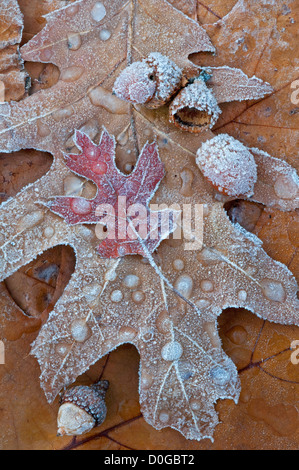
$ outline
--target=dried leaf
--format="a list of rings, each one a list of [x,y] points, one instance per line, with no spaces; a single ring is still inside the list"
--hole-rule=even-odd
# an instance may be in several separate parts
[[[79,26],[87,32],[90,25],[90,8],[81,17],[76,4],[55,14],[47,27],[23,50],[29,60],[54,61],[62,70],[61,79],[54,88],[32,96],[20,104],[6,108],[7,117],[2,120],[1,146],[8,152],[28,145],[54,153],[57,160],[48,175],[2,207],[3,239],[1,275],[3,279],[44,250],[58,244],[67,243],[74,247],[77,257],[76,271],[35,343],[34,352],[38,357],[42,370],[42,383],[49,399],[53,399],[63,385],[70,383],[100,357],[125,342],[133,343],[139,351],[141,359],[140,396],[143,413],[147,421],[159,429],[171,426],[190,438],[199,439],[211,435],[218,420],[213,403],[219,398],[238,398],[240,389],[235,366],[222,350],[217,330],[217,318],[226,306],[244,307],[269,320],[289,324],[298,324],[297,284],[288,269],[269,258],[264,252],[258,239],[229,221],[221,204],[213,204],[218,196],[205,181],[195,165],[194,156],[201,143],[211,137],[211,133],[200,136],[185,135],[169,126],[166,109],[153,111],[137,108],[133,109],[112,97],[110,91],[118,70],[117,66],[127,58],[129,62],[154,50],[166,53],[185,68],[195,69],[187,60],[185,39],[189,28],[195,30],[207,50],[212,47],[196,24],[176,11],[165,1],[150,2],[132,2],[133,7],[138,7],[134,32],[143,26],[141,21],[150,20],[140,9],[141,4],[145,10],[159,6],[162,13],[154,12],[165,26],[180,20],[183,24],[173,29],[183,34],[178,38],[175,32],[173,45],[161,41],[157,50],[159,34],[152,34],[149,41],[140,42],[141,33],[126,56],[126,41],[122,42],[117,34],[111,36],[109,48],[118,44],[110,61],[105,59],[106,50],[98,52],[98,34],[104,25],[89,33],[93,41],[83,41],[82,50],[74,50],[80,42],[76,36]],[[91,138],[97,140],[102,121],[118,139],[121,150],[118,154],[120,170],[136,160],[125,151],[138,152],[147,139],[157,136],[162,161],[165,165],[166,175],[155,196],[155,202],[195,204],[206,203],[205,216],[204,248],[196,254],[184,250],[184,245],[171,241],[162,243],[156,256],[149,256],[151,264],[134,256],[113,261],[99,259],[95,254],[98,243],[90,227],[80,226],[71,227],[36,203],[45,202],[51,197],[64,194],[66,179],[71,175],[63,163],[63,149],[73,147],[74,130],[85,126]],[[121,29],[123,15],[125,25],[127,12],[125,8],[104,26],[112,33]],[[270,159],[262,154],[259,169],[272,187],[265,161]],[[88,77],[78,75],[82,57]],[[76,58],[67,60],[73,53],[65,54],[68,43],[76,53]],[[257,200],[264,202],[269,193],[260,191]],[[288,210],[295,206],[292,198],[283,203]],[[105,2],[109,19],[115,6]],[[256,419],[265,419],[259,410],[253,412]],[[76,15],[65,24],[65,19],[69,11]],[[13,139],[5,141],[8,132],[13,132]],[[275,171],[277,162],[271,159],[271,169]],[[56,42],[63,32],[64,41]],[[85,1],[84,5],[90,7],[93,2]],[[79,181],[72,179],[73,189]],[[75,76],[79,81],[69,83]],[[177,184],[179,175],[183,185]],[[3,296],[3,308],[7,301]]]

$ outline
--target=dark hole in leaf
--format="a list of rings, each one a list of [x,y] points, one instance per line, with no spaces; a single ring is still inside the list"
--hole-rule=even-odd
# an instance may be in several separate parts
[[[0,203],[16,195],[23,188],[39,179],[48,172],[53,162],[53,158],[51,154],[34,150],[22,150],[12,154],[4,154],[0,153]]]

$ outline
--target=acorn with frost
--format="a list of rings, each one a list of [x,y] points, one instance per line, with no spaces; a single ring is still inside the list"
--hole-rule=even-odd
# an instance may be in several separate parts
[[[199,133],[208,128],[212,128],[218,120],[221,111],[211,90],[207,87],[206,82],[210,77],[206,74],[202,74],[184,88],[183,88],[170,105],[169,112],[170,122],[177,126],[180,129],[194,133]]]
[[[57,422],[58,426],[58,436],[65,436],[63,435],[74,436],[81,435],[88,432],[97,426],[103,423],[106,417],[107,410],[105,402],[105,398],[109,385],[108,381],[103,380],[92,386],[79,386],[73,387],[65,392],[61,399],[61,405],[59,409]]]
[[[149,108],[158,108],[169,102],[172,96],[180,89],[182,80],[182,70],[171,60],[167,57],[157,52],[153,52],[146,58],[141,61],[132,63],[131,65],[124,69],[115,82],[113,92],[116,96],[123,100],[136,104],[142,104]]]
[[[246,146],[237,140],[227,134],[221,134],[207,141],[198,149],[196,162],[205,177],[214,187],[218,192],[231,197],[245,196],[249,197],[253,195],[255,183],[257,182],[257,166],[254,157]]]

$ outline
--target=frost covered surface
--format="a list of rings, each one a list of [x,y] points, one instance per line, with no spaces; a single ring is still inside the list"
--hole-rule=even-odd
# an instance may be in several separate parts
[[[242,195],[250,197],[254,191],[254,186],[257,180],[257,167],[253,156],[247,148],[240,142],[226,134],[221,134],[216,137],[204,143],[197,153],[197,162],[205,177],[216,187],[219,192],[227,194],[229,196],[238,196]]]
[[[26,74],[24,71],[24,66],[19,53],[19,45],[22,39],[23,23],[23,18],[17,0],[2,0],[0,4],[0,83],[0,102],[20,99],[24,95]],[[5,88],[2,90],[3,84]]]
[[[170,107],[170,120],[176,124],[180,128],[194,132],[204,129],[213,127],[217,121],[221,112],[213,93],[206,85],[202,79],[198,79],[186,86],[173,101]]]
[[[221,203],[215,203],[216,192],[201,174],[195,163],[196,152],[203,142],[215,136],[209,131],[196,135],[184,133],[169,124],[167,112],[131,107],[111,94],[113,84],[123,67],[156,51],[168,56],[183,69],[195,68],[188,60],[188,53],[214,49],[202,27],[162,0],[146,0],[133,2],[102,0],[105,12],[92,0],[85,0],[48,16],[48,26],[23,48],[23,56],[28,60],[56,63],[61,70],[61,80],[52,88],[7,107],[6,116],[0,117],[0,146],[3,151],[12,152],[22,148],[35,148],[51,152],[56,159],[49,173],[1,206],[0,221],[2,228],[0,236],[0,280],[4,279],[47,249],[62,244],[70,244],[76,252],[77,261],[75,273],[36,340],[33,350],[41,366],[41,383],[49,401],[53,400],[62,387],[71,383],[101,357],[121,344],[128,342],[136,346],[140,354],[140,398],[144,418],[157,429],[170,426],[178,430],[188,438],[197,439],[212,435],[218,420],[214,405],[218,398],[238,399],[240,387],[235,366],[222,350],[217,328],[217,319],[222,310],[230,306],[247,308],[262,318],[285,324],[299,324],[296,280],[286,267],[267,256],[257,238],[230,222]],[[74,196],[90,199],[94,196],[88,183],[70,170],[65,163],[63,152],[76,152],[74,136],[75,129],[82,129],[94,142],[99,142],[103,122],[116,138],[117,163],[122,171],[130,170],[147,141],[157,139],[160,157],[166,173],[153,199],[154,203],[204,204],[204,237],[202,250],[184,251],[184,242],[174,244],[165,240],[149,261],[137,255],[114,259],[100,259],[97,251],[99,243],[91,226],[82,224],[70,225],[46,206],[53,197]],[[254,150],[258,171],[253,198],[267,204],[271,193],[271,204],[289,211],[298,205],[293,184],[284,186],[280,177],[292,175],[292,181],[298,181],[291,166]]]

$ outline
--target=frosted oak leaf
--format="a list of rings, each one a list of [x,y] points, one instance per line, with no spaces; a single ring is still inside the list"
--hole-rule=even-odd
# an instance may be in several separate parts
[[[0,108],[0,143],[2,152],[14,152],[22,148],[35,148],[54,154],[54,165],[44,178],[29,186],[1,207],[1,281],[47,249],[63,244],[73,246],[77,261],[75,273],[32,347],[41,368],[41,384],[49,401],[100,358],[123,343],[133,343],[140,354],[140,399],[143,416],[155,428],[173,427],[192,440],[211,437],[218,420],[214,404],[220,398],[238,399],[240,388],[236,367],[223,351],[218,334],[217,319],[223,310],[229,306],[247,308],[262,318],[285,324],[298,324],[297,284],[289,270],[266,255],[259,240],[229,220],[216,191],[205,179],[195,163],[196,153],[204,141],[215,136],[211,131],[197,135],[184,133],[169,124],[169,115],[164,108],[154,109],[129,105],[112,95],[113,84],[123,68],[155,51],[168,57],[188,76],[197,76],[201,70],[187,59],[194,52],[214,50],[206,32],[195,22],[163,0],[102,0],[107,15],[99,21],[101,9],[94,12],[95,0],[83,0],[47,16],[47,27],[22,48],[23,59],[35,62],[53,62],[61,71],[60,80],[54,87],[7,106],[3,115]],[[200,253],[186,252],[183,246],[165,241],[159,246],[153,264],[135,255],[109,260],[97,256],[99,242],[88,224],[69,224],[39,203],[65,194],[66,182],[75,175],[65,163],[63,151],[72,152],[74,129],[82,129],[95,141],[103,123],[117,139],[118,162],[122,168],[137,157],[147,141],[158,140],[160,157],[166,173],[155,195],[157,203],[205,204],[204,246]],[[251,199],[282,210],[298,208],[298,185],[290,166],[257,149],[250,149],[256,161],[258,176]],[[262,98],[271,88],[256,78],[248,78],[242,71],[228,67],[211,67],[212,78],[207,82],[218,102]],[[9,302],[2,297],[2,311],[8,312]],[[79,204],[77,211],[86,210]]]
[[[146,144],[143,149],[133,172],[127,176],[121,173],[117,168],[115,162],[115,139],[104,129],[99,146],[95,145],[87,135],[81,132],[76,132],[76,144],[81,150],[83,154],[66,156],[66,164],[72,171],[93,181],[97,187],[97,195],[92,201],[79,197],[58,197],[48,205],[53,212],[63,217],[69,225],[73,225],[86,223],[102,225],[108,232],[98,249],[98,253],[104,258],[116,258],[130,254],[139,254],[146,257],[148,253],[152,253],[159,245],[175,228],[175,215],[171,210],[165,209],[162,214],[158,212],[154,213],[148,208],[148,204],[165,174],[164,167],[159,157],[157,143]],[[162,223],[161,216],[166,218],[169,223]]]

